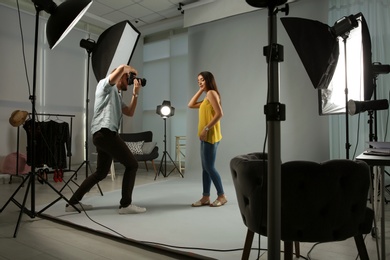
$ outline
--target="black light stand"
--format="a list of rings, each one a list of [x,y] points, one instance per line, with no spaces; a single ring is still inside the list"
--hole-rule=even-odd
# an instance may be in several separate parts
[[[281,223],[281,121],[285,121],[285,105],[279,102],[279,62],[283,61],[283,46],[277,43],[277,12],[282,11],[288,15],[289,9],[288,3],[284,8],[279,10],[276,6],[286,3],[287,0],[262,1],[254,0],[247,0],[248,4],[257,7],[268,7],[268,46],[264,47],[264,54],[266,57],[268,65],[268,98],[267,103],[264,108],[267,122],[268,142],[268,180],[267,184],[268,190],[267,222],[268,252],[268,259],[276,260],[280,259]]]
[[[268,131],[268,190],[268,221],[267,225],[268,243],[268,259],[280,259],[281,224],[281,136],[281,121],[285,120],[285,105],[279,102],[279,62],[283,61],[283,47],[277,43],[277,14],[279,10],[276,4],[271,1],[268,7],[269,16],[268,21],[269,45],[263,49],[269,65],[268,86],[269,96],[267,105],[265,107],[265,111]],[[288,5],[286,5],[286,14],[288,14]]]
[[[29,98],[32,104],[32,125],[30,142],[31,156],[31,170],[27,176],[5,204],[1,209],[0,212],[1,213],[11,201],[21,209],[17,222],[16,229],[15,227],[14,237],[16,237],[18,232],[19,226],[23,213],[27,214],[30,218],[34,218],[43,212],[47,207],[36,213],[35,204],[35,175],[37,175],[35,171],[36,165],[35,166],[36,142],[35,135],[36,109],[35,111],[36,103],[36,94],[37,60],[38,37],[39,17],[40,12],[45,8],[35,3],[36,14],[35,19],[35,28],[34,51],[34,56],[33,79],[33,91]],[[24,185],[28,179],[28,184],[25,193],[22,204],[19,203],[14,197]],[[46,184],[48,184],[52,190],[56,192],[61,198],[69,202],[65,197],[48,182],[44,180]],[[31,208],[30,210],[26,208],[27,197],[31,187]]]
[[[84,40],[86,39],[82,39],[80,42],[81,47],[86,49],[88,55],[87,64],[87,68],[86,91],[86,101],[85,108],[86,106],[85,119],[85,159],[70,178],[64,185],[63,188],[59,191],[62,191],[68,184],[71,181],[76,184],[78,184],[73,181],[74,176],[75,177],[77,178],[77,174],[81,168],[85,165],[86,179],[88,176],[88,171],[92,172],[89,159],[89,149],[88,151],[89,146],[88,142],[89,130],[88,126],[89,122],[89,84],[90,64],[91,54],[95,45],[94,41],[90,39]],[[98,183],[97,182],[97,186],[101,195],[103,196],[103,193]]]
[[[340,37],[343,39],[344,49],[344,56],[345,84],[344,88],[345,96],[345,110],[346,136],[346,141],[345,145],[346,155],[346,159],[349,159],[349,152],[351,145],[349,142],[349,122],[348,103],[349,99],[348,98],[348,75],[347,44],[347,40],[349,37],[350,31],[355,28],[359,26],[356,18],[352,14],[351,16],[343,18],[336,22],[334,26],[331,29],[335,37]]]
[[[167,151],[166,144],[166,117],[163,118],[164,122],[164,138],[163,143],[164,141],[164,148],[163,155],[161,160],[159,169],[158,173],[155,177],[155,181],[157,177],[160,173],[165,177],[168,177],[175,169],[178,171],[182,178],[184,178],[183,174],[180,172],[177,166],[170,155]],[[167,156],[168,156],[174,166],[174,167],[167,175]],[[164,163],[164,171],[162,170],[163,166]]]
[[[167,177],[176,169],[182,177],[184,177],[180,170],[178,168],[170,155],[167,151],[166,144],[166,119],[174,115],[175,108],[171,106],[171,102],[169,101],[164,100],[162,104],[163,105],[158,105],[156,109],[156,113],[162,117],[164,121],[164,141],[163,139],[164,145],[164,149],[162,158],[160,164],[159,170],[155,177],[155,181],[160,172],[161,172],[164,177]],[[167,175],[167,156],[168,156],[174,166],[174,167]],[[164,171],[162,171],[163,163],[164,165]]]
[[[345,114],[346,134],[346,141],[345,145],[346,155],[346,159],[349,159],[349,152],[351,145],[349,142],[349,123],[348,104],[348,82],[347,62],[347,52],[346,41],[348,37],[348,35],[343,36],[344,48],[345,68]]]
[[[377,86],[377,81],[379,74],[385,74],[389,73],[389,70],[390,66],[388,65],[383,66],[380,64],[373,64],[374,72],[373,79],[374,93],[373,91],[374,99],[375,100],[377,100],[377,92],[376,94]],[[377,110],[372,111],[368,111],[369,116],[370,134],[369,140],[375,142],[377,141]],[[380,67],[384,67],[388,69],[384,73],[382,72],[376,73],[374,69]],[[379,192],[385,192],[385,191],[390,194],[390,189],[389,191],[390,184],[384,186],[384,190]],[[372,236],[375,237],[377,233],[376,234],[376,229],[374,232],[374,227],[372,231]],[[390,201],[384,196],[386,205]],[[390,176],[390,174],[386,171],[383,172]],[[382,179],[384,180],[384,175]],[[374,128],[374,130],[371,129]]]
[[[340,37],[343,39],[344,47],[344,55],[345,85],[345,109],[346,131],[346,141],[345,145],[346,153],[346,159],[349,159],[349,150],[351,146],[349,142],[349,130],[348,93],[348,75],[347,44],[347,40],[349,37],[351,31],[359,26],[358,18],[360,17],[361,21],[362,39],[363,50],[364,68],[364,100],[368,100],[371,98],[373,89],[372,87],[371,76],[372,69],[371,64],[371,43],[367,26],[364,18],[362,14],[358,12],[358,14],[345,17],[337,21],[331,29],[331,31],[335,37]]]

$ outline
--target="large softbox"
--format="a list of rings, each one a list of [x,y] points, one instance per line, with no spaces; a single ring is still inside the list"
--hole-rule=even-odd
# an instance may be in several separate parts
[[[97,80],[98,81],[104,78],[115,68],[122,64],[129,64],[140,36],[140,32],[127,20],[125,20],[112,26],[105,30],[99,37],[95,47],[92,52],[92,65],[93,71]]]

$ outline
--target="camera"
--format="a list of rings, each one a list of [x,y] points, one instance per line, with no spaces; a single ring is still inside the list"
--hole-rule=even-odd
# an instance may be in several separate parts
[[[135,74],[136,73],[131,72],[128,78],[128,85],[132,85],[134,81],[134,79],[136,79],[140,81],[142,87],[144,87],[146,84],[146,79],[144,78],[137,78]]]

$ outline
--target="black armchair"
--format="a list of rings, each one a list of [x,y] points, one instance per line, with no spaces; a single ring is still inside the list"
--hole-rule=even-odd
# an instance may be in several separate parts
[[[285,248],[285,259],[293,259],[292,247],[293,241],[300,242],[323,242],[340,241],[354,237],[360,259],[369,259],[362,235],[370,233],[375,212],[366,206],[370,180],[370,170],[368,165],[361,161],[355,161],[343,159],[338,160],[331,160],[321,163],[305,161],[294,161],[283,163],[281,167],[281,238],[284,242]],[[230,161],[230,166],[239,206],[244,223],[248,228],[246,241],[242,259],[248,259],[254,233],[258,233],[267,237],[267,155],[259,152],[235,157]]]
[[[138,162],[139,161],[144,161],[146,169],[148,170],[147,161],[151,161],[153,167],[156,175],[157,171],[155,166],[154,159],[158,158],[159,154],[158,151],[158,147],[154,141],[153,143],[153,133],[150,131],[143,131],[145,132],[131,133],[121,133],[119,134],[122,139],[123,140],[127,143],[134,143],[143,141],[143,146],[144,148],[147,144],[148,145],[150,149],[146,152],[143,148],[143,152],[140,154],[133,153]]]

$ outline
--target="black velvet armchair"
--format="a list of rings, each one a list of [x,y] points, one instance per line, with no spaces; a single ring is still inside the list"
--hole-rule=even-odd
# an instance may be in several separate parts
[[[370,170],[368,165],[361,161],[355,161],[343,159],[331,160],[321,163],[305,161],[294,161],[283,163],[281,167],[281,238],[284,242],[285,248],[285,259],[293,259],[293,241],[300,242],[321,242],[342,241],[354,236],[360,259],[369,259],[363,239],[363,234],[367,234],[371,231],[374,215],[374,211],[366,206],[370,181]],[[235,157],[230,161],[230,166],[239,206],[243,221],[248,230],[242,259],[248,259],[254,233],[267,236],[267,155],[259,152]]]
[[[155,166],[154,159],[158,158],[159,154],[158,151],[158,147],[154,141],[153,143],[153,133],[150,131],[143,131],[145,132],[131,133],[121,133],[119,134],[122,139],[127,143],[132,143],[143,142],[140,149],[143,150],[141,153],[133,153],[137,161],[144,161],[146,169],[148,170],[147,161],[151,161],[153,167],[156,175],[157,171]],[[150,151],[146,151],[146,150],[141,148],[144,147],[144,149],[146,145],[148,145],[150,149],[147,149]]]

